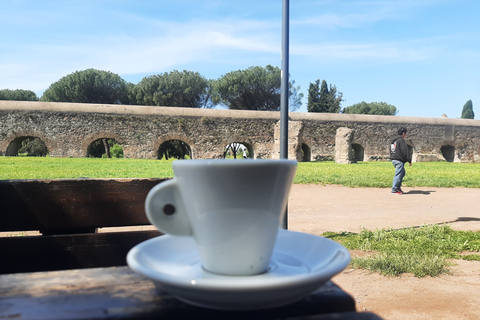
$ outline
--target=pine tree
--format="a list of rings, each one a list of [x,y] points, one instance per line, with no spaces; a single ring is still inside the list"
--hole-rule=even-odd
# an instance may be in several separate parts
[[[320,93],[319,80],[318,80],[314,83],[310,83],[308,93],[308,98],[307,111],[310,112],[320,112],[319,101],[320,103]]]
[[[326,81],[322,80],[321,86],[320,84],[320,80],[316,80],[316,83],[310,83],[308,95],[308,101],[307,108],[308,112],[335,113],[339,113],[341,108],[340,104],[342,100],[342,93],[337,94],[337,90],[335,86],[330,85],[330,88]]]
[[[474,119],[473,104],[471,100],[468,100],[465,104],[463,108],[461,118],[468,119]]]

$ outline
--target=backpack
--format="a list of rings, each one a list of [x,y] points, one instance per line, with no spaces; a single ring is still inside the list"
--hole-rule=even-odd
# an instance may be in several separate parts
[[[396,153],[397,143],[398,138],[396,138],[392,140],[390,146],[390,155],[391,159]]]

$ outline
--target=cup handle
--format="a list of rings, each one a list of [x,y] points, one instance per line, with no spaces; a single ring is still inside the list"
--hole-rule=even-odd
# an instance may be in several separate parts
[[[192,231],[182,198],[177,183],[176,178],[171,179],[171,180],[160,183],[151,189],[146,198],[145,205],[146,215],[150,222],[162,232],[168,234],[173,235],[188,236],[192,235]]]

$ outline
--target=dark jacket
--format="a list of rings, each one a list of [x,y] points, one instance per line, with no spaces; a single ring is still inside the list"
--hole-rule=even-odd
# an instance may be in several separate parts
[[[391,140],[390,154],[391,160],[397,160],[406,163],[406,162],[411,163],[411,156],[404,138],[400,137],[398,137]]]

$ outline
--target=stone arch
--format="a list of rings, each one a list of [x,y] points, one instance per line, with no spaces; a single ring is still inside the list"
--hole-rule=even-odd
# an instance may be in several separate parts
[[[194,151],[194,144],[193,140],[192,140],[186,136],[182,135],[177,135],[173,134],[175,135],[169,135],[163,136],[159,138],[154,142],[153,146],[155,155],[157,160],[159,157],[159,151],[162,144],[168,141],[176,140],[181,141],[187,145],[189,149],[190,153],[190,159],[194,159],[195,156]]]
[[[352,150],[352,157],[353,162],[359,162],[364,161],[364,156],[365,152],[363,146],[357,143],[353,143],[351,144]]]
[[[237,138],[233,137],[232,139],[229,139],[223,142],[223,144],[222,149],[224,153],[223,157],[225,157],[226,148],[229,144],[233,143],[237,143],[241,144],[246,147],[247,153],[247,158],[254,158],[254,147],[252,143],[249,139],[241,138]]]
[[[455,156],[455,148],[451,145],[445,145],[440,148],[442,155],[447,162],[454,162]]]
[[[116,139],[110,138],[101,138],[92,142],[87,149],[87,157],[93,157],[98,158],[107,157],[116,158],[114,157],[120,158],[124,158],[124,149]],[[120,150],[117,149],[117,146],[120,146]]]
[[[315,155],[315,149],[318,149],[318,142],[315,140],[308,137],[303,136],[302,139],[299,139],[299,147],[297,151],[297,161],[304,162],[316,161],[318,157],[318,156]]]
[[[112,132],[102,131],[104,132],[100,132],[92,134],[86,137],[83,141],[81,145],[81,154],[82,154],[86,157],[88,157],[90,152],[90,148],[93,143],[98,140],[103,139],[113,139],[125,149],[123,145],[124,144],[124,140],[117,134]]]
[[[21,130],[11,134],[7,136],[6,141],[9,141],[6,147],[5,156],[17,156],[21,145],[24,140],[31,138],[39,138],[46,146],[48,154],[54,149],[55,149],[54,145],[51,140],[46,137],[41,132],[37,132],[32,130]]]
[[[311,160],[311,150],[309,145],[308,145],[304,142],[302,142],[300,146],[300,152],[299,156],[297,153],[297,161],[304,162],[310,162]]]

